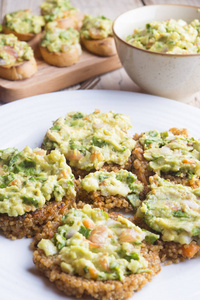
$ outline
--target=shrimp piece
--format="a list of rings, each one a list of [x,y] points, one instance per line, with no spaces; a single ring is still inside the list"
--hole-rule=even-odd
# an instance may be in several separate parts
[[[90,28],[89,30],[89,34],[92,39],[101,39],[105,38],[105,37],[101,29],[94,28]]]
[[[119,238],[119,242],[121,243],[125,243],[125,242],[129,243],[133,242],[137,240],[137,234],[134,229],[124,229],[121,233]]]
[[[96,244],[101,246],[105,244],[108,237],[109,231],[108,233],[108,228],[104,225],[99,225],[95,227],[91,232],[89,239],[92,243]]]
[[[67,178],[69,174],[67,171],[68,170],[62,170],[62,172],[60,174],[59,179],[62,178]]]
[[[106,253],[105,253],[100,257],[99,262],[104,272],[105,271],[107,272],[110,271],[109,263],[108,262],[108,258],[107,260],[108,257]]]
[[[83,158],[83,154],[79,152],[76,148],[74,151],[69,152],[66,156],[67,159],[71,160],[78,161],[82,158]]]
[[[46,153],[46,151],[42,149],[37,149],[35,152],[35,154],[42,156],[44,156]]]

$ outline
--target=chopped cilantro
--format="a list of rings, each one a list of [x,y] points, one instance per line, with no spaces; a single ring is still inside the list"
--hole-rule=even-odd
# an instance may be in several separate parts
[[[23,203],[28,205],[32,205],[36,207],[38,207],[38,199],[34,199],[33,197],[23,196],[22,197]]]
[[[177,211],[173,211],[173,216],[179,218],[188,218],[189,217],[187,213],[182,211],[183,210],[175,210]]]
[[[86,265],[83,269],[85,273],[88,273],[89,271],[88,265],[87,267]]]
[[[98,180],[99,178],[99,182],[101,182],[109,177],[109,175],[105,174],[100,174]]]
[[[60,126],[60,125],[55,124],[51,129],[51,130],[58,131],[59,131],[61,127]]]
[[[79,112],[75,113],[74,116],[73,114],[71,118],[74,120],[75,120],[83,118],[83,114]]]
[[[80,233],[87,238],[90,236],[91,229],[87,228],[83,226],[81,226],[79,230],[79,234]]]
[[[105,141],[99,138],[94,136],[92,139],[92,142],[94,146],[101,148],[107,145],[108,143]]]

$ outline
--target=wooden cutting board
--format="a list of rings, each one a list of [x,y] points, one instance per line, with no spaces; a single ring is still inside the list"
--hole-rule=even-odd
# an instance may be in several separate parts
[[[9,102],[35,95],[57,91],[88,79],[94,76],[100,75],[107,72],[114,70],[121,67],[121,65],[118,56],[116,55],[109,57],[99,57],[92,54],[84,50],[79,61],[74,65],[70,67],[59,68],[46,64],[42,59],[39,49],[38,44],[40,38],[39,36],[30,42],[30,44],[33,48],[35,52],[35,56],[38,66],[38,70],[36,74],[32,77],[28,79],[20,81],[11,81],[0,78],[0,101],[5,102]]]

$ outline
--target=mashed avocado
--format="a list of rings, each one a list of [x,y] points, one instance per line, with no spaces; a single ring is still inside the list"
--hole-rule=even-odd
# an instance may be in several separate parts
[[[135,29],[133,35],[127,36],[126,41],[131,44],[137,47],[151,51],[163,53],[174,54],[194,54],[200,52],[200,21],[196,19],[189,24],[188,24],[183,20],[177,20],[172,19],[162,22],[154,21],[150,23],[146,24],[146,28],[142,29],[138,28]]]
[[[161,238],[165,241],[174,241],[183,244],[189,244],[191,240],[200,238],[200,188],[195,189],[179,184],[175,184],[163,179],[156,175],[150,178],[151,190],[147,196],[146,200],[143,202],[141,207],[137,210],[137,215],[143,218],[150,228],[162,233]]]
[[[69,0],[47,0],[43,2],[40,7],[41,8],[41,12],[47,22],[51,22],[55,20],[62,19],[71,15],[73,16],[77,9],[74,8],[71,4]]]
[[[165,173],[172,172],[177,176],[184,176],[184,174],[187,174],[189,178],[195,175],[199,177],[200,175],[200,141],[193,138],[194,137],[189,138],[183,135],[174,135],[171,131],[159,133],[157,130],[145,132],[140,139],[140,143],[144,146],[144,156],[149,162],[149,167],[155,172],[159,174],[161,171]]]
[[[101,280],[108,280],[110,279],[123,280],[126,275],[137,273],[150,272],[148,268],[148,263],[141,254],[141,245],[144,240],[153,242],[160,236],[142,230],[127,219],[119,215],[116,220],[109,218],[108,214],[99,209],[92,209],[89,205],[85,205],[83,210],[71,209],[68,214],[63,216],[62,225],[59,227],[52,240],[43,239],[39,242],[38,247],[43,250],[47,256],[54,255],[59,255],[60,259],[60,266],[63,271],[72,275],[78,275],[88,279]]]
[[[17,37],[15,35],[11,34],[0,34],[0,66],[11,66],[24,61],[29,60],[33,57],[33,51],[31,47],[25,42],[21,41],[18,41]]]
[[[82,187],[88,192],[100,191],[101,195],[104,196],[121,195],[119,196],[127,197],[131,203],[135,208],[139,206],[141,201],[139,199],[139,193],[143,191],[143,186],[141,182],[137,181],[137,176],[132,173],[125,170],[121,170],[117,172],[108,172],[98,171],[94,173],[91,173],[83,178],[81,182]]]
[[[54,124],[52,128],[48,130],[43,142],[44,148],[48,150],[53,149],[57,149],[63,153],[69,161],[71,166],[81,169],[90,170],[94,169],[98,170],[106,163],[113,163],[123,165],[128,159],[131,154],[131,152],[135,145],[135,141],[127,135],[127,131],[131,126],[128,116],[110,111],[107,113],[103,113],[96,109],[93,113],[89,114],[78,112],[69,113],[64,117],[59,118]]]
[[[47,155],[45,150],[38,148],[33,150],[27,146],[24,150],[20,151],[14,148],[10,148],[0,151],[0,213],[5,213],[11,216],[18,216],[30,211],[34,211],[38,208],[44,207],[45,202],[53,198],[57,201],[61,201],[64,196],[75,197],[74,180],[74,176],[72,175],[70,167],[66,164],[64,156],[57,151],[56,150]]]
[[[37,16],[33,15],[31,11],[27,9],[22,11],[22,10],[7,14],[6,13],[5,20],[5,26],[14,31],[18,33],[26,34],[27,33],[32,33],[37,34],[41,32],[42,30],[42,28],[45,24],[44,18],[41,16]]]
[[[63,29],[56,27],[56,23],[55,22],[51,22],[47,24],[45,33],[41,42],[41,46],[46,48],[51,52],[59,52],[64,53],[69,51],[78,45],[79,45],[79,32],[76,30],[71,28],[67,29]],[[81,47],[80,50],[81,52]]]
[[[109,19],[103,16],[94,17],[89,15],[86,15],[83,21],[83,24],[80,32],[81,36],[82,36],[87,39],[103,39],[113,35],[112,28],[112,20]]]

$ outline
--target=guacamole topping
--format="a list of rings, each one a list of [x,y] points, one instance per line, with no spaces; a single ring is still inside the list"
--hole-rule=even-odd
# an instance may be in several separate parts
[[[45,33],[41,42],[41,46],[46,48],[51,52],[58,52],[65,53],[78,46],[80,48],[80,52],[81,52],[81,48],[79,44],[79,32],[76,30],[71,28],[67,29],[63,29],[56,27],[56,23],[55,22],[51,22],[47,24]]]
[[[27,33],[32,33],[37,34],[41,32],[42,30],[42,28],[45,24],[44,18],[41,16],[37,16],[33,15],[31,11],[28,9],[26,10],[22,10],[7,14],[6,13],[5,20],[5,26],[14,31],[18,33],[26,34]]]
[[[44,148],[48,150],[53,149],[57,149],[63,153],[69,161],[71,166],[74,166],[80,169],[90,170],[94,169],[98,170],[106,163],[113,163],[123,165],[128,159],[131,154],[131,152],[135,145],[135,141],[127,135],[127,131],[131,126],[130,121],[128,116],[111,111],[107,113],[103,113],[96,109],[93,113],[89,114],[78,112],[73,112],[69,113],[64,117],[59,118],[54,124],[52,128],[48,130],[43,142]]]
[[[132,35],[127,36],[126,41],[131,44],[137,47],[151,51],[163,53],[174,54],[194,54],[200,52],[200,21],[196,19],[189,24],[188,24],[183,20],[179,19],[179,20],[170,19],[162,22],[155,21],[146,24],[146,27],[141,29],[137,27]]]
[[[71,209],[68,214],[63,216],[62,224],[58,229],[54,236],[51,240],[43,239],[39,242],[38,247],[44,251],[46,256],[59,255],[60,259],[60,264],[62,271],[72,275],[78,275],[88,279],[101,280],[123,280],[126,275],[137,273],[150,272],[147,261],[142,255],[141,251],[142,241],[153,242],[160,236],[142,230],[124,217],[118,215],[117,220],[111,219],[108,214],[99,209],[92,209],[89,205],[85,205],[82,210]]]
[[[182,244],[189,244],[193,240],[200,238],[200,188],[194,189],[190,187],[179,184],[175,184],[161,178],[157,175],[150,177],[151,190],[147,196],[146,200],[142,204],[142,206],[138,209],[137,214],[138,216],[142,217],[149,227],[163,234],[161,237],[164,241],[173,241]]]
[[[33,56],[33,51],[31,47],[25,42],[21,41],[18,41],[17,37],[15,35],[11,34],[0,34],[0,66],[11,66],[21,62],[30,60]]]
[[[80,32],[81,36],[87,39],[103,39],[113,35],[112,29],[112,25],[113,21],[103,16],[100,16],[94,17],[90,15],[86,15],[83,21],[83,24]]]
[[[47,0],[43,2],[40,7],[41,8],[41,12],[47,22],[51,22],[55,20],[61,19],[71,16],[69,15],[73,16],[77,11],[72,5],[69,0]]]
[[[143,134],[139,141],[144,147],[144,156],[149,162],[149,167],[155,172],[160,173],[161,171],[165,173],[172,172],[177,176],[184,176],[185,173],[190,179],[195,175],[199,177],[200,175],[200,140],[197,140],[192,137],[190,138],[183,135],[174,135],[171,131],[163,132],[159,132],[155,130],[153,131],[149,131]]]
[[[38,208],[43,207],[46,201],[53,199],[60,202],[64,196],[75,197],[74,181],[74,177],[71,172],[71,168],[66,164],[65,157],[56,150],[47,155],[45,150],[38,148],[33,150],[27,146],[21,152],[13,148],[9,148],[4,150],[0,150],[0,213],[5,213],[11,216],[18,216],[30,211],[34,211]]]
[[[119,195],[128,198],[131,203],[135,208],[139,206],[141,202],[139,199],[139,193],[143,191],[143,186],[141,182],[137,181],[137,176],[132,173],[125,170],[121,170],[117,172],[109,172],[99,171],[91,173],[86,176],[81,180],[81,184],[84,190],[85,190],[89,193],[90,192],[100,191],[101,195],[108,197],[114,195]]]

